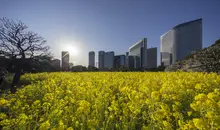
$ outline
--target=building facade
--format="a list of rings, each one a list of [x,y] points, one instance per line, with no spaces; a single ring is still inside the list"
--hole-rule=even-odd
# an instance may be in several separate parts
[[[106,69],[110,69],[114,68],[114,52],[112,51],[108,52],[105,52],[104,57],[104,68]]]
[[[90,52],[89,53],[89,66],[91,66],[95,67],[95,53],[96,52],[92,51]]]
[[[115,69],[119,69],[121,67],[125,67],[126,63],[125,64],[126,60],[125,55],[116,55],[118,56],[114,56],[114,67]]]
[[[149,69],[153,68],[157,68],[157,48],[156,47],[154,48],[148,48],[147,51],[147,68]]]
[[[104,60],[105,52],[103,51],[99,51],[98,54],[98,66],[99,70],[103,70],[104,68]]]
[[[137,69],[141,68],[141,58],[138,56],[134,56],[134,68]]]
[[[134,70],[134,56],[128,56],[128,67],[130,70]]]
[[[125,59],[125,67],[128,67],[129,65],[129,61],[128,63],[129,59],[129,52],[126,52]]]
[[[129,54],[130,56],[134,56],[134,58],[135,66],[134,64],[135,69],[140,68],[147,68],[147,38],[144,38],[140,40],[135,44],[129,48]]]
[[[61,63],[59,59],[55,59],[51,61],[51,65],[56,68],[60,68],[60,63]]]
[[[62,59],[61,57],[62,61],[62,68],[64,71],[68,71],[69,69],[69,52],[67,51],[62,51],[61,54]]]
[[[188,55],[192,53],[201,49],[202,49],[202,19],[199,19],[181,24],[178,25],[173,28],[161,36],[161,63],[162,63],[166,66],[172,64],[178,60],[182,60]]]

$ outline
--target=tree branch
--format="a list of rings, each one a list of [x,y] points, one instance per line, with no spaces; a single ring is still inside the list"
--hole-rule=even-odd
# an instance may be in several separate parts
[[[37,54],[36,53],[36,52],[40,54],[41,53],[47,52],[49,50],[49,46],[46,45],[46,41],[40,36],[36,33],[29,31],[27,31],[28,28],[23,22],[19,21],[14,21],[10,19],[6,18],[0,18],[0,37],[1,43],[0,41],[0,46],[5,53],[10,53],[11,56],[15,55],[17,56],[21,56],[21,58],[25,58],[26,57],[25,55],[32,57]]]

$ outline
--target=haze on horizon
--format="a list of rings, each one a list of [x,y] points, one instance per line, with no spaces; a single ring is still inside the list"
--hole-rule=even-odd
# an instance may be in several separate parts
[[[78,52],[70,55],[70,62],[77,64],[88,65],[88,51],[95,51],[97,60],[99,50],[109,51],[113,51],[117,54],[125,54],[129,47],[136,43],[139,39],[147,37],[147,47],[158,47],[158,66],[160,59],[160,36],[178,24],[200,18],[203,18],[203,47],[211,46],[219,37],[220,31],[219,27],[220,19],[220,0],[166,0],[168,1],[160,0],[46,0],[0,0],[0,17],[7,17],[16,20],[20,20],[29,26],[29,29],[38,33],[46,39],[51,48],[50,50],[55,58],[61,59],[61,51],[69,49],[71,45]]]

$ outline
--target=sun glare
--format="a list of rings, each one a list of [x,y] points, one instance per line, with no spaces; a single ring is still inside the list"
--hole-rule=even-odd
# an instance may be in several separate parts
[[[69,55],[76,56],[79,54],[79,51],[77,47],[71,45],[67,45],[65,49],[67,51],[71,54]]]

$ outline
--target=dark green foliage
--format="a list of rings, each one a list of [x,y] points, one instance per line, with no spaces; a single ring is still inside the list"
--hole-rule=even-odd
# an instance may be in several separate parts
[[[88,71],[95,72],[100,70],[96,67],[92,66],[88,66]]]
[[[86,67],[81,65],[76,65],[78,66],[73,66],[70,70],[70,71],[75,72],[82,72],[87,71],[87,68]]]

